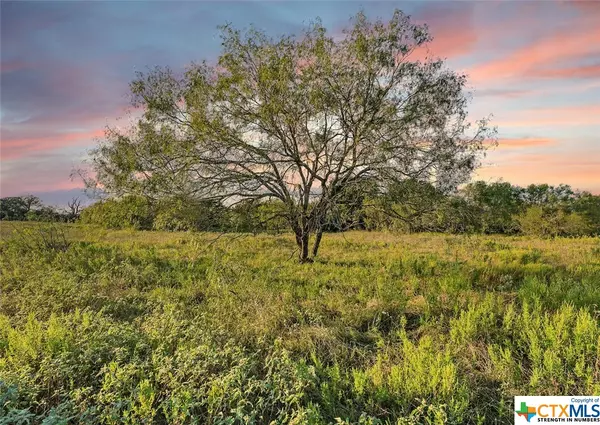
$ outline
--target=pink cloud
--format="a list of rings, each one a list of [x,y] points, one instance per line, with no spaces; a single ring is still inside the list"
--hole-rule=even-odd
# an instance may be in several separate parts
[[[427,24],[434,40],[425,49],[421,49],[415,54],[421,59],[425,57],[428,50],[433,56],[452,57],[456,57],[471,53],[474,50],[479,37],[473,22],[473,4],[465,3],[437,3],[434,5],[426,5],[416,17],[415,22],[421,24]]]
[[[57,173],[44,173],[44,175],[39,175],[32,177],[23,175],[16,179],[10,180],[0,186],[0,196],[4,197],[9,196],[17,196],[20,194],[35,192],[42,192],[59,191],[75,189],[83,189],[84,185],[81,181],[69,179],[68,173],[55,174]]]
[[[585,65],[577,67],[570,67],[554,69],[541,69],[536,71],[537,76],[541,77],[550,78],[600,78],[600,64],[596,64],[592,65]]]
[[[4,73],[16,71],[20,70],[25,69],[31,66],[31,65],[25,62],[17,61],[11,61],[7,62],[5,61],[0,63],[0,73]]]
[[[596,66],[583,65],[577,66],[572,65],[567,68],[555,68],[562,62],[572,63],[576,60],[592,57],[594,55],[600,55],[600,28],[597,24],[597,20],[586,16],[571,20],[572,25],[567,29],[557,31],[518,49],[500,58],[472,67],[469,72],[469,76],[474,84],[482,84],[490,81],[495,82],[526,77],[530,78],[543,77],[561,78],[566,77],[595,75],[598,70]]]
[[[39,137],[25,138],[18,138],[10,140],[3,140],[0,151],[0,159],[4,160],[21,158],[32,152],[57,149],[77,145],[89,145],[94,139],[104,135],[104,130],[91,130],[93,131],[67,133],[48,135]]]
[[[583,126],[592,125],[600,125],[600,104],[596,105],[582,105],[567,107],[544,108],[516,111],[512,111],[502,114],[498,114],[498,120],[493,121],[499,128],[506,127],[559,126],[568,126],[579,125]]]

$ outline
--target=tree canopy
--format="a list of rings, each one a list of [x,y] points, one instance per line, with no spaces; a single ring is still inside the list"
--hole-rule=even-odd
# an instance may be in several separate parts
[[[466,76],[448,69],[442,59],[418,58],[431,39],[425,26],[414,24],[408,16],[396,10],[389,21],[371,21],[362,13],[357,14],[340,34],[329,35],[319,20],[309,25],[301,35],[273,38],[254,28],[242,32],[227,25],[222,27],[222,52],[216,64],[191,64],[182,76],[165,67],[139,74],[131,84],[132,106],[143,108],[143,116],[130,129],[108,128],[104,139],[92,153],[92,161],[97,181],[107,193],[115,195],[134,194],[159,199],[175,195],[233,206],[240,202],[278,201],[282,206],[273,218],[284,219],[295,233],[301,261],[308,261],[317,253],[328,215],[348,199],[348,194],[367,188],[377,194],[385,194],[407,180],[427,183],[446,193],[468,179],[494,132],[485,119],[471,123],[467,118],[468,94],[465,89]],[[309,245],[312,234],[314,238],[311,252]]]

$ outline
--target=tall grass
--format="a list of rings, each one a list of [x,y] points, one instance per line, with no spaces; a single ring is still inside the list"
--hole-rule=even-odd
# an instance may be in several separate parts
[[[68,226],[66,249],[35,247],[27,240],[4,232],[0,248],[0,423],[89,424],[483,424],[512,423],[512,396],[523,394],[600,394],[600,330],[597,311],[600,304],[600,241],[592,238],[543,240],[534,238],[356,233],[329,235],[316,263],[300,265],[290,256],[295,244],[290,236],[225,237],[214,242],[215,235],[120,231],[108,232],[88,227]]]

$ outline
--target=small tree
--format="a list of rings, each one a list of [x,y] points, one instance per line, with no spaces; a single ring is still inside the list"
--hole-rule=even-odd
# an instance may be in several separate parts
[[[216,66],[192,65],[183,76],[177,77],[170,70],[159,68],[139,76],[131,85],[134,106],[144,108],[144,115],[130,131],[107,129],[105,140],[92,153],[93,168],[104,191],[114,194],[138,194],[159,198],[175,193],[201,200],[215,200],[229,207],[244,201],[274,200],[282,204],[284,217],[296,236],[300,261],[307,262],[317,254],[327,216],[354,187],[375,187],[380,194],[406,179],[428,182],[441,191],[449,190],[466,180],[478,163],[478,158],[492,132],[484,119],[472,127],[467,121],[466,77],[445,68],[442,60],[416,60],[413,53],[431,41],[425,26],[412,24],[408,16],[397,10],[388,22],[368,20],[362,12],[356,15],[340,37],[329,36],[319,21],[310,25],[300,37],[285,36],[274,40],[255,28],[243,33],[228,26],[222,27],[222,53]]]
[[[78,197],[74,197],[67,203],[67,207],[65,213],[65,218],[67,222],[73,222],[77,220],[80,216],[82,209],[82,201]]]

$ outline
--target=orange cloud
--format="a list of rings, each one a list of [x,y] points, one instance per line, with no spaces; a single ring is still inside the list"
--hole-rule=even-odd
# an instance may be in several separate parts
[[[553,153],[551,154],[523,155],[518,157],[512,157],[504,161],[499,161],[495,164],[482,167],[476,173],[475,178],[493,180],[501,178],[514,184],[525,185],[533,183],[546,183],[557,185],[562,183],[569,184],[573,187],[582,190],[587,190],[600,194],[600,156],[596,159],[589,159],[578,157],[573,154]]]
[[[556,141],[551,139],[539,138],[523,138],[519,139],[502,139],[498,140],[498,145],[496,149],[515,149],[531,147],[548,146],[555,145]]]

